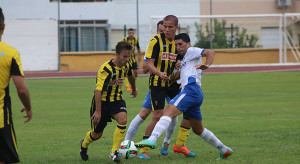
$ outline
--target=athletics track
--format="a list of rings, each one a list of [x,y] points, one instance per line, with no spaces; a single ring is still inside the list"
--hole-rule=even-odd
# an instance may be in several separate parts
[[[287,71],[300,71],[300,64],[287,64],[283,65],[276,64],[272,65],[255,65],[249,66],[242,65],[222,66],[213,66],[207,70],[203,71],[203,74],[218,73],[235,73],[256,72],[266,72]],[[43,72],[26,72],[24,73],[26,78],[55,78],[71,78],[90,77],[96,77],[97,73],[96,71],[84,72],[62,72],[54,71],[52,72],[47,71]],[[143,75],[142,70],[138,70],[139,76],[145,76],[148,74],[144,74]]]

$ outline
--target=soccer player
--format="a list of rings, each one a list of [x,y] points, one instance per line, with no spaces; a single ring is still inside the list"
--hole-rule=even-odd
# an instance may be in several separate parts
[[[5,163],[15,163],[20,162],[19,158],[18,153],[15,134],[12,117],[11,100],[9,93],[9,87],[10,77],[13,81],[17,90],[18,96],[24,106],[21,110],[21,112],[26,112],[25,119],[26,117],[25,123],[29,122],[32,119],[33,113],[31,109],[30,95],[27,87],[24,80],[24,75],[21,62],[20,56],[18,51],[14,48],[1,41],[2,36],[5,28],[4,19],[4,15],[0,7],[0,164]]]
[[[109,156],[112,160],[116,162],[121,162],[117,151],[119,148],[119,146],[123,140],[125,133],[127,121],[127,114],[126,103],[122,98],[124,77],[128,76],[129,83],[133,86],[131,97],[136,97],[137,93],[135,86],[135,77],[132,72],[130,64],[128,63],[132,47],[129,42],[123,41],[116,44],[116,57],[113,59],[104,63],[99,69],[97,77],[96,88],[90,109],[91,123],[92,130],[88,132],[83,140],[81,140],[81,149],[80,153],[82,160],[88,160],[87,149],[88,151],[88,145],[94,141],[100,139],[103,133],[104,128],[106,127],[107,123],[113,121],[110,119],[115,119],[117,123],[117,126],[114,132],[113,139],[113,145]]]
[[[167,129],[172,119],[173,118],[183,113],[183,118],[189,119],[192,128],[194,133],[199,136],[205,141],[209,143],[220,150],[220,159],[225,159],[233,153],[232,149],[224,145],[212,132],[207,129],[203,127],[202,121],[202,117],[200,107],[203,101],[203,94],[201,88],[201,84],[202,70],[207,70],[212,63],[214,58],[214,51],[192,47],[190,47],[190,39],[187,33],[182,33],[175,36],[175,40],[176,48],[179,54],[184,55],[180,70],[181,93],[171,100],[169,104],[165,110],[162,116],[156,125],[149,139],[144,140],[135,144],[137,148],[138,147],[146,147],[155,148],[157,147],[156,142],[157,138]],[[206,57],[206,63],[202,64],[201,56]]]
[[[132,49],[130,58],[129,63],[131,64],[134,74],[135,77],[137,77],[138,73],[137,74],[138,68],[138,64],[140,61],[140,55],[141,51],[140,49],[139,42],[138,38],[134,37],[135,33],[134,29],[130,28],[129,30],[128,28],[128,36],[122,39],[121,41],[125,41],[129,42],[132,46]],[[127,79],[126,77],[124,82],[126,87],[127,92],[128,91],[131,91],[131,88]],[[136,60],[135,51],[135,47],[137,48],[138,52],[138,63]]]
[[[151,121],[148,125],[145,132],[144,139],[148,138],[151,134],[152,130],[162,114],[165,103],[165,98],[169,97],[173,98],[178,93],[179,89],[175,84],[169,87],[170,83],[169,81],[174,72],[176,62],[180,59],[180,56],[177,56],[175,48],[175,44],[174,40],[175,34],[178,28],[178,21],[177,16],[169,15],[164,18],[163,23],[164,28],[163,33],[158,34],[151,39],[146,52],[147,65],[146,68],[150,70],[151,74],[149,79],[150,83],[149,89],[151,92],[147,94],[141,112],[132,120],[127,133],[125,139],[131,140],[137,131],[140,126],[150,113],[152,108],[153,117]],[[195,154],[187,149],[184,145],[185,140],[186,140],[189,133],[189,128],[190,126],[188,120],[182,122],[181,129],[176,143],[173,148],[173,151],[184,154],[186,156],[194,158]],[[177,118],[174,118],[171,124],[166,133],[166,136],[161,150],[161,154],[166,155],[168,154],[168,147],[170,140],[172,134],[177,123]],[[142,148],[138,157],[144,159],[150,159],[148,152],[149,148]],[[157,23],[157,28],[159,29],[161,23]]]

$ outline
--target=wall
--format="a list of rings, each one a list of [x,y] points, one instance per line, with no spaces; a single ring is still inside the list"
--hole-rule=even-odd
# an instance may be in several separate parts
[[[57,51],[58,53],[57,35],[58,37],[57,30],[57,21],[52,19],[46,20],[36,20],[23,19],[19,20],[6,20],[5,23],[6,25],[3,37],[2,36],[2,41],[14,47],[18,50],[21,56],[22,64],[24,71],[38,71],[51,70],[55,71],[58,70],[58,58]]]
[[[215,55],[214,65],[220,65],[241,64],[256,64],[275,63],[279,63],[279,54],[278,49],[274,48],[259,48],[255,49],[215,49],[216,57]],[[107,61],[114,58],[114,51],[108,52],[93,52],[69,53],[71,52],[61,54],[61,71],[97,71],[102,64]],[[288,62],[296,62],[296,61],[290,51],[287,51]],[[140,63],[140,68],[142,68],[142,63]],[[203,63],[205,63],[205,59],[204,57]],[[300,46],[298,49],[300,50]],[[144,54],[144,52],[141,53]]]

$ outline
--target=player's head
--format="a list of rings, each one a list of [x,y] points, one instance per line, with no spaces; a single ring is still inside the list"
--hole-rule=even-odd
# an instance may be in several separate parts
[[[164,31],[163,20],[162,20],[158,22],[157,25],[157,34],[165,32]]]
[[[1,37],[3,33],[5,27],[4,20],[5,20],[4,15],[2,11],[2,9],[0,6],[0,39],[1,41]]]
[[[169,41],[173,41],[176,34],[176,32],[178,28],[178,18],[176,16],[172,15],[170,15],[166,16],[163,20],[163,24],[165,29],[164,28],[164,32],[166,36],[166,37]]]
[[[133,38],[135,34],[135,30],[133,28],[129,28],[128,31],[128,36],[129,38]]]
[[[188,51],[187,50],[190,46],[190,38],[188,34],[186,33],[181,33],[175,36],[175,41],[176,49],[180,55],[186,55],[184,54]]]
[[[116,58],[117,64],[118,62],[120,66],[125,66],[128,62],[130,58],[131,52],[132,47],[130,43],[125,41],[120,41],[122,42],[118,42],[118,44],[116,46]]]

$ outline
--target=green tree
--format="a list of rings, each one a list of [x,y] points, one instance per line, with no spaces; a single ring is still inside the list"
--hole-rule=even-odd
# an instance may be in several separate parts
[[[213,48],[241,48],[252,47],[250,48],[258,47],[257,42],[259,38],[256,34],[250,34],[252,35],[247,34],[247,29],[243,28],[241,32],[240,33],[240,28],[237,26],[235,26],[235,32],[234,36],[226,37],[226,20],[223,19],[220,23],[217,19],[214,19],[214,27],[212,33]],[[193,46],[204,48],[210,48],[210,35],[209,27],[208,23],[206,23],[205,28],[205,33],[202,29],[203,26],[201,24],[195,23],[196,31],[197,29],[196,35],[197,41],[195,45]]]

